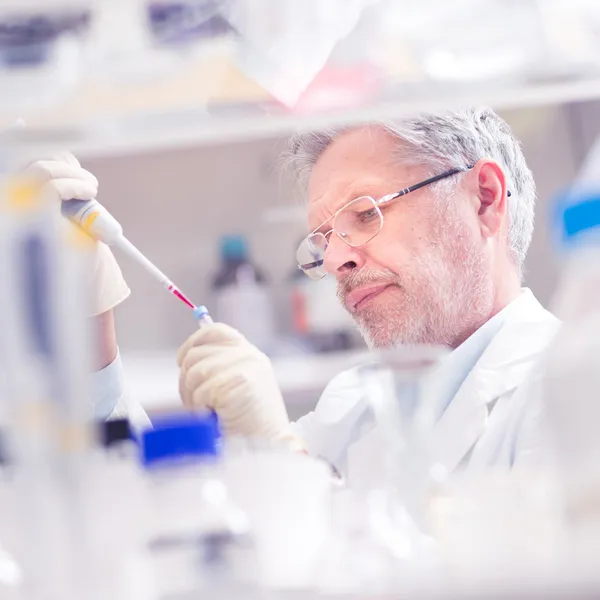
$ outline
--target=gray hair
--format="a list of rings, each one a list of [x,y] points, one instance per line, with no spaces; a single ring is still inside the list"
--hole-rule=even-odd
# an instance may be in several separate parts
[[[406,164],[427,166],[431,176],[453,168],[465,169],[483,158],[493,159],[503,167],[507,178],[507,187],[511,193],[508,203],[509,222],[508,237],[509,248],[520,272],[533,234],[536,191],[533,176],[526,163],[520,143],[512,133],[507,123],[490,108],[467,108],[454,111],[436,114],[425,114],[410,118],[368,124],[381,127],[399,140],[396,157]],[[314,132],[297,134],[289,140],[285,163],[298,183],[305,186],[315,163],[328,146],[341,134],[361,126],[356,125],[340,128],[331,128]],[[455,186],[457,181],[443,180],[435,186],[436,191],[450,192],[448,186]]]

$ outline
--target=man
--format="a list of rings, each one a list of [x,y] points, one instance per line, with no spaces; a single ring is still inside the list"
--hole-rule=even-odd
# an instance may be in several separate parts
[[[309,235],[298,251],[299,266],[313,279],[326,275],[337,279],[339,296],[371,348],[391,348],[403,344],[423,343],[449,346],[453,350],[437,370],[439,415],[432,443],[435,460],[451,471],[461,467],[512,466],[521,461],[539,458],[542,446],[535,389],[540,377],[535,365],[559,326],[557,320],[541,307],[529,291],[521,289],[522,268],[533,230],[535,186],[519,145],[506,124],[490,109],[473,109],[296,136],[290,143],[290,163],[307,187]],[[322,457],[352,479],[371,467],[385,448],[354,370],[340,375],[329,384],[313,413],[290,425],[269,360],[236,331],[221,323],[195,332],[179,350],[180,392],[185,405],[194,409],[215,409],[226,432],[270,438]]]
[[[310,235],[298,251],[299,266],[311,277],[336,277],[339,296],[371,348],[388,348],[413,343],[442,344],[454,349],[437,370],[439,416],[432,440],[434,459],[448,470],[505,466],[541,458],[542,445],[536,389],[541,373],[536,363],[558,329],[558,323],[521,284],[523,265],[533,230],[535,186],[519,145],[505,122],[489,109],[473,109],[296,136],[290,143],[290,166],[306,184]],[[355,481],[377,466],[379,455],[387,450],[354,370],[337,376],[328,386],[314,411],[289,427],[269,361],[236,332],[222,324],[195,333],[179,351],[181,397],[188,407],[212,407],[228,430],[305,444],[309,453],[324,458]]]

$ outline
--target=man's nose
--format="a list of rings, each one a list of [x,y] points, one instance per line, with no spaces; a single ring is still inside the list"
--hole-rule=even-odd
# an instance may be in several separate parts
[[[343,274],[347,274],[348,272],[363,266],[365,261],[359,248],[351,247],[339,238],[339,236],[332,232],[324,256],[324,267],[327,273],[336,276]]]

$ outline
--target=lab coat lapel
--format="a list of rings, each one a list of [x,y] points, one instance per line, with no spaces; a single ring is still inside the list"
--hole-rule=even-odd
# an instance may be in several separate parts
[[[489,408],[497,399],[518,387],[526,377],[533,363],[550,341],[556,329],[548,326],[550,321],[559,322],[540,305],[529,290],[524,290],[519,298],[509,305],[503,325],[484,352],[437,423],[432,436],[433,461],[445,466],[449,472],[453,471],[465,457],[485,431],[488,419]]]

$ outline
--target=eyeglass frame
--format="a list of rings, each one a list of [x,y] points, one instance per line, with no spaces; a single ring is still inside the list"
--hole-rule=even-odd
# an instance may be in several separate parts
[[[380,209],[381,205],[386,205],[392,201],[431,184],[459,173],[465,172],[475,167],[474,164],[464,168],[454,168],[434,176],[394,193],[388,194],[383,196],[377,200],[369,196],[362,196],[352,199],[322,223],[304,238],[305,240],[317,233],[328,222],[334,220],[336,216],[348,206],[361,198],[370,198],[373,202],[375,208]],[[321,259],[312,263],[308,263],[304,265],[298,264],[298,268],[308,275],[306,271],[323,265],[325,259]],[[359,247],[366,244],[376,237],[383,227],[383,215],[379,209],[381,217],[381,226],[377,232],[370,238],[364,242],[355,246],[347,242],[341,237],[342,241],[351,247]],[[334,231],[334,227],[322,235],[330,245],[326,237]],[[511,197],[511,192],[507,189],[507,197]],[[321,279],[326,276],[325,274]]]

